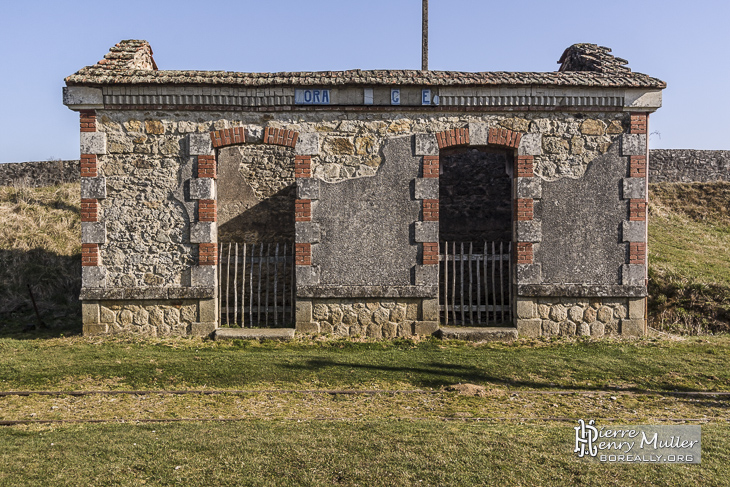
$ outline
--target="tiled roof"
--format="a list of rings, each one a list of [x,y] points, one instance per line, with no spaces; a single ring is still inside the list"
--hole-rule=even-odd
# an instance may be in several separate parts
[[[445,86],[549,85],[554,86],[611,87],[665,88],[667,83],[640,73],[635,73],[623,66],[626,62],[609,54],[610,49],[590,44],[576,44],[565,51],[560,61],[561,67],[558,72],[476,72],[397,70],[361,70],[306,72],[248,73],[217,71],[202,71],[158,70],[153,58],[149,42],[137,40],[126,40],[114,46],[100,63],[84,68],[65,79],[67,85],[109,85],[124,84],[155,85],[166,84],[189,85],[228,85],[253,87],[274,86],[414,85]]]

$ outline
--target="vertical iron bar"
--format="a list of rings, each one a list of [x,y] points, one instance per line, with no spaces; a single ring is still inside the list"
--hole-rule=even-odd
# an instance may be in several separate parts
[[[483,269],[483,273],[485,293],[485,321],[488,326],[489,324],[489,300],[488,271],[488,245],[486,241],[484,241],[483,252],[483,264],[482,262]]]
[[[451,291],[452,313],[452,320],[454,325],[456,325],[456,302],[455,298],[456,298],[455,292],[456,286],[456,242],[452,242],[452,258],[453,262],[452,267],[452,287]]]
[[[460,297],[461,323],[462,327],[465,323],[465,313],[464,306],[465,308],[464,297],[464,243],[461,241],[460,248]]]
[[[238,247],[238,242],[235,243],[234,266],[234,321],[233,319],[234,325],[237,325],[238,297],[237,286],[237,277]]]
[[[448,325],[449,302],[448,297],[448,244],[447,240],[444,244],[444,268],[443,279],[444,313],[444,326]]]
[[[274,327],[278,327],[278,320],[277,297],[277,290],[278,270],[279,264],[278,260],[279,252],[279,245],[277,242],[275,249],[274,272],[274,281],[273,285],[274,289],[273,293],[274,305],[274,311],[273,309],[274,317]]]
[[[473,290],[472,281],[473,283],[472,267],[472,263],[473,245],[471,241],[469,244],[468,267],[469,265],[469,288],[468,293],[469,313],[470,325],[474,324],[472,305],[473,303],[472,294]]]
[[[255,243],[252,243],[251,250],[250,278],[249,295],[249,323],[250,327],[254,327],[253,314],[253,279],[254,265],[255,247]]]
[[[476,272],[477,294],[477,322],[482,324],[481,317],[481,284],[480,267],[481,263],[479,254],[477,254],[476,259]]]
[[[229,315],[229,291],[230,285],[229,287],[230,279],[230,263],[231,243],[229,242],[227,258],[227,262],[226,295],[226,322],[227,326],[230,326]]]
[[[508,303],[509,309],[509,314],[510,320],[514,326],[517,323],[514,323],[514,317],[512,311],[514,305],[513,301],[512,292],[512,278],[511,255],[512,257],[511,250],[511,240],[508,244],[508,254],[507,252],[508,260],[508,279],[509,299]]]
[[[263,250],[264,244],[260,243],[259,261],[258,272],[258,289],[257,300],[258,310],[257,323],[259,327],[261,324],[261,288],[262,272]]]
[[[246,243],[243,243],[242,268],[242,279],[241,302],[241,327],[244,328],[245,326],[245,279],[246,275],[245,274],[246,268],[245,264],[246,260]]]
[[[287,260],[286,256],[287,246],[284,242],[283,253],[283,259],[282,282],[282,324],[286,325],[287,321],[286,320],[286,278]]]
[[[497,303],[497,291],[495,275],[496,255],[495,243],[496,242],[492,241],[492,254],[490,257],[492,261],[492,281],[493,303],[493,308],[494,312],[493,313],[494,323],[497,324],[497,309],[496,311]]]
[[[266,278],[265,301],[265,325],[268,329],[269,319],[269,298],[270,276],[270,257],[271,243],[267,244],[266,267]]]
[[[501,315],[502,323],[504,323],[504,313],[505,315],[504,306],[504,292],[503,269],[504,265],[503,260],[503,242],[500,242],[500,264],[499,268],[500,282],[500,289],[501,311]]]

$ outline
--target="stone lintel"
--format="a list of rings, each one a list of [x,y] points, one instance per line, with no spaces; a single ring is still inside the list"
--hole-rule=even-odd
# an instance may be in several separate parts
[[[516,198],[523,198],[542,199],[542,190],[541,179],[536,177],[517,177],[515,180],[515,186]]]
[[[623,199],[646,199],[646,179],[644,178],[631,177],[622,179],[622,195]]]
[[[521,135],[520,143],[518,150],[518,155],[542,155],[542,134],[538,133],[526,133]]]
[[[106,244],[106,226],[105,222],[81,222],[82,243],[89,243]],[[97,287],[96,285],[91,287]]]
[[[97,177],[84,177],[80,178],[81,198],[90,199],[103,199],[107,197],[106,186],[106,178],[102,176]]]
[[[646,155],[647,146],[646,143],[646,134],[623,134],[621,137],[621,152],[622,156],[639,155]]]
[[[188,134],[188,152],[190,156],[207,155],[213,155],[214,153],[212,146],[212,141],[209,133],[203,134]]]
[[[80,110],[103,109],[104,107],[102,89],[82,86],[68,86],[63,88],[63,103],[71,109],[74,110]]]
[[[80,132],[80,154],[95,154],[97,155],[106,154],[107,148],[107,137],[105,132]]]
[[[319,243],[321,235],[320,228],[320,224],[309,221],[311,222],[295,222],[295,243]]]
[[[434,156],[439,154],[439,150],[435,134],[415,134],[415,155],[420,156]]]
[[[542,282],[541,268],[541,264],[516,264],[516,279],[518,284],[538,284]]]
[[[213,178],[192,178],[190,181],[190,199],[195,200],[199,200],[204,199],[213,200],[217,198],[215,179]]]
[[[297,194],[297,199],[306,199],[315,200],[319,199],[319,191],[321,183],[319,179],[307,178],[296,178]]]
[[[190,243],[217,243],[217,222],[196,222],[190,224]]]
[[[191,266],[191,285],[194,287],[202,287],[215,288],[217,285],[217,266],[207,265],[200,266],[200,265]],[[209,320],[201,320],[204,321],[211,321]]]
[[[415,286],[349,286],[327,285],[317,285],[315,286],[297,285],[297,297],[312,298],[438,298],[438,286],[434,285]],[[304,268],[309,266],[299,266],[297,269],[297,278],[298,282],[300,269]]]
[[[622,284],[627,286],[636,285],[644,285],[646,276],[645,270],[645,266],[641,264],[624,264],[621,268]]]
[[[416,178],[414,181],[414,199],[418,200],[429,199],[439,199],[439,178]]]
[[[646,221],[622,221],[622,242],[646,242]]]
[[[613,285],[570,284],[569,284],[518,284],[517,289],[518,296],[546,297],[641,297],[647,296],[647,290],[645,286],[641,285],[630,286],[617,284]]]
[[[106,285],[106,268],[102,266],[82,266],[82,288],[104,288]]]
[[[415,229],[415,242],[419,243],[430,242],[439,242],[439,222],[433,221],[419,222],[414,223]]]
[[[162,287],[140,288],[116,288],[88,287],[81,289],[80,300],[108,300],[112,301],[125,300],[158,300],[203,299],[216,298],[216,287],[211,287],[197,286],[195,287],[167,288]],[[91,270],[94,267],[84,267]],[[208,266],[213,268],[216,266]]]
[[[320,145],[319,134],[315,132],[307,132],[303,133],[299,133],[297,139],[296,145],[294,149],[295,155],[316,155],[320,152],[319,145]]]

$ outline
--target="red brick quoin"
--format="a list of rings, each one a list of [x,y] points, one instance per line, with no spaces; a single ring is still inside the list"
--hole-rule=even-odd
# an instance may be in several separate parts
[[[80,116],[80,132],[96,132],[96,115],[94,110],[83,110],[79,112]]]
[[[95,243],[82,243],[82,266],[96,266],[100,265],[99,250],[99,245]]]
[[[629,244],[629,260],[630,264],[645,264],[646,254],[646,243],[642,242],[633,242]]]
[[[294,165],[295,163],[295,178],[311,178],[312,174],[311,169],[311,156],[306,155],[296,155]]]
[[[295,243],[295,265],[312,266],[311,251],[311,243]]]
[[[306,222],[311,221],[311,199],[295,199],[295,221],[300,222]]]
[[[534,177],[534,160],[533,156],[529,155],[523,155],[521,156],[517,156],[516,161],[517,165],[516,176],[519,177]]]
[[[217,166],[215,156],[211,155],[198,155],[198,178],[217,178]]]
[[[214,243],[199,243],[199,265],[217,265],[218,261],[217,250],[217,245]]]
[[[647,119],[648,117],[646,113],[632,113],[631,116],[630,134],[647,134]]]
[[[434,265],[438,264],[439,252],[439,244],[435,242],[429,243],[423,243],[423,265]]]
[[[97,199],[81,198],[81,222],[98,222],[98,212],[99,204]]]
[[[439,199],[422,199],[423,213],[422,221],[439,221]]]
[[[439,178],[439,156],[423,156],[422,164],[422,168],[423,178]]]
[[[81,177],[98,177],[97,160],[97,156],[93,154],[80,154],[80,173]]]
[[[533,244],[530,242],[516,242],[516,248],[517,264],[533,264]]]
[[[515,216],[517,221],[526,221],[533,220],[533,216],[534,206],[532,198],[517,198],[515,208],[516,215]]]

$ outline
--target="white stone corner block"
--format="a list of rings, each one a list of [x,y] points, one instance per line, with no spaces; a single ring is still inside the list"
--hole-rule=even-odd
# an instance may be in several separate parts
[[[212,142],[209,134],[188,134],[188,152],[190,156],[205,155],[212,155],[213,153]]]
[[[621,141],[621,152],[623,156],[636,155],[646,155],[646,134],[623,134]]]
[[[431,199],[439,199],[439,178],[416,178],[414,185],[414,195],[416,200]]]
[[[422,222],[418,221],[420,222],[415,222],[415,242],[419,243],[430,242],[439,242],[439,222],[435,221],[430,221]]]
[[[438,285],[439,271],[439,266],[435,265],[415,265],[414,268],[415,285],[420,286],[424,286],[431,285],[436,286]]]
[[[311,178],[296,178],[297,194],[297,199],[303,199],[318,200],[319,198],[320,180]]]
[[[107,148],[107,137],[105,132],[80,132],[80,154],[106,154]]]
[[[106,226],[105,222],[81,222],[82,236],[82,243],[89,243],[106,244]]]
[[[518,155],[542,155],[542,134],[538,133],[526,133],[521,135],[520,144],[518,148]]]
[[[488,137],[489,127],[487,123],[483,123],[472,122],[468,124],[470,145],[475,146],[484,146],[488,145]]]
[[[82,288],[102,288],[106,287],[106,268],[102,266],[82,266]]]
[[[98,109],[102,109],[104,106],[102,89],[82,86],[69,86],[63,88],[63,103],[70,108],[79,110]]]
[[[190,199],[194,200],[207,199],[216,199],[216,184],[214,178],[194,178],[190,180]]]
[[[522,242],[530,242],[534,243],[542,241],[542,237],[541,222],[536,220],[529,221],[515,221],[517,241]]]
[[[622,236],[623,242],[646,242],[646,221],[622,221]]]
[[[209,265],[196,265],[191,267],[191,287],[217,287],[217,266]]]
[[[537,177],[519,177],[515,178],[516,182],[515,184],[516,198],[523,198],[542,199],[542,190],[541,179]]]
[[[652,112],[662,106],[662,91],[626,90],[624,97],[624,105],[626,108],[643,109],[653,109]]]
[[[81,198],[90,199],[103,199],[107,197],[106,186],[106,177],[80,177]]]
[[[190,224],[190,243],[217,243],[217,222],[196,222]]]
[[[319,223],[309,222],[295,222],[295,243],[319,243],[321,236]]]
[[[542,281],[541,268],[541,264],[516,264],[516,284],[540,284]]]
[[[622,285],[628,285],[641,286],[645,285],[645,279],[646,275],[645,270],[645,266],[641,264],[624,264],[621,268]]]
[[[439,153],[438,143],[434,134],[415,134],[415,155],[420,156],[427,156],[438,155]]]
[[[633,178],[625,178],[622,180],[623,184],[623,188],[622,195],[623,199],[645,199],[646,195],[646,182],[645,178],[631,177]]]
[[[296,268],[296,284],[298,288],[300,287],[311,286],[319,284],[320,280],[320,274],[319,267],[314,265],[309,266],[305,266],[298,265]]]
[[[314,132],[307,132],[298,134],[295,150],[295,155],[318,155],[320,145],[319,134]]]

